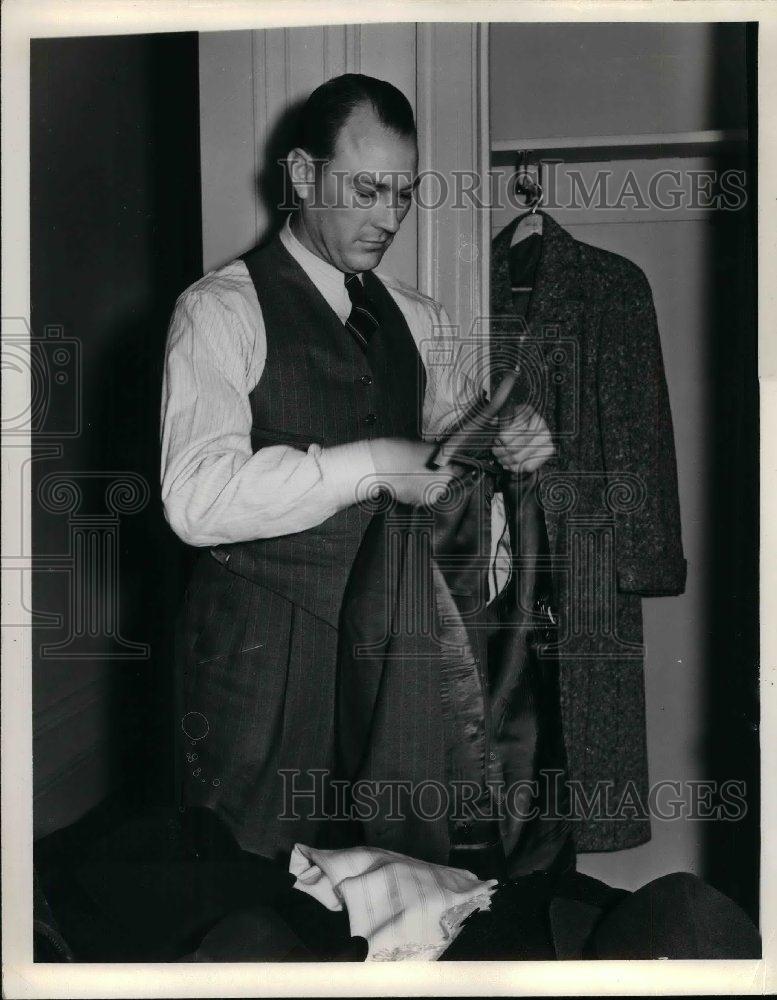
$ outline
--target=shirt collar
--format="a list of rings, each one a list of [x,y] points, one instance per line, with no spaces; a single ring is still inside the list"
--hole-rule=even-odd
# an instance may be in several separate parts
[[[336,314],[344,324],[351,312],[352,304],[344,283],[345,274],[312,252],[299,241],[291,230],[291,215],[289,215],[279,235],[284,247],[302,268]]]

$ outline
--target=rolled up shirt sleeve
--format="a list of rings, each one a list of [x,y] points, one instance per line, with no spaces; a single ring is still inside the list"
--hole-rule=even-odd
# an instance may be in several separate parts
[[[254,453],[251,446],[252,415],[249,397],[263,370],[266,345],[262,322],[259,331],[239,306],[239,297],[195,287],[183,293],[176,304],[168,334],[162,394],[161,435],[161,474],[163,507],[170,526],[183,541],[194,546],[207,546],[289,534],[318,525],[341,509],[356,502],[359,485],[376,472],[366,440],[328,448],[312,445],[305,451],[284,445],[263,447]]]

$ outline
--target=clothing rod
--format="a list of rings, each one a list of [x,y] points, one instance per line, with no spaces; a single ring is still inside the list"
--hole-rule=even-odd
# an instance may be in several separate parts
[[[724,129],[689,132],[657,133],[648,133],[624,135],[609,135],[574,137],[542,137],[499,140],[491,144],[491,152],[526,152],[532,154],[548,150],[607,149],[632,148],[662,146],[710,145],[747,141],[748,129]]]

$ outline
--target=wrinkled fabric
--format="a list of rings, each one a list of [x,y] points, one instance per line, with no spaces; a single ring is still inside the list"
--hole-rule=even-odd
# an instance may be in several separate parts
[[[473,912],[488,909],[496,880],[481,881],[469,872],[422,862],[414,858],[379,849],[358,847],[340,850],[321,850],[297,843],[291,856],[289,871],[296,876],[295,888],[310,895],[330,910],[347,910],[352,935],[364,938],[368,944],[367,961],[436,960],[455,938],[464,920]]]
[[[349,806],[364,843],[445,865],[462,838],[474,847],[499,844],[510,877],[550,866],[568,836],[566,821],[548,813],[544,782],[533,788],[541,771],[554,770],[563,778],[564,764],[552,663],[542,664],[536,654],[538,560],[517,557],[512,582],[492,606],[487,603],[487,566],[489,511],[501,469],[483,452],[476,457],[457,456],[457,477],[448,499],[434,507],[413,509],[393,504],[373,520],[359,549],[346,592],[340,624],[336,739],[338,755],[337,776],[353,790]],[[522,526],[528,551],[536,555],[539,542],[529,529],[539,527],[533,491],[534,477],[507,477],[515,552],[520,554]],[[368,789],[374,809],[359,811],[360,790]]]

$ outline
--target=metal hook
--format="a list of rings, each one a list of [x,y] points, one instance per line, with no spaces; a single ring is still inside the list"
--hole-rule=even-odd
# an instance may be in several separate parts
[[[519,154],[519,160],[516,181],[516,186],[521,194],[528,199],[527,203],[533,215],[542,201],[543,193],[542,185],[538,181],[532,178],[528,171],[528,150],[521,150]]]
[[[538,180],[535,184],[535,193],[530,210],[531,214],[535,214],[543,199],[543,189]]]

